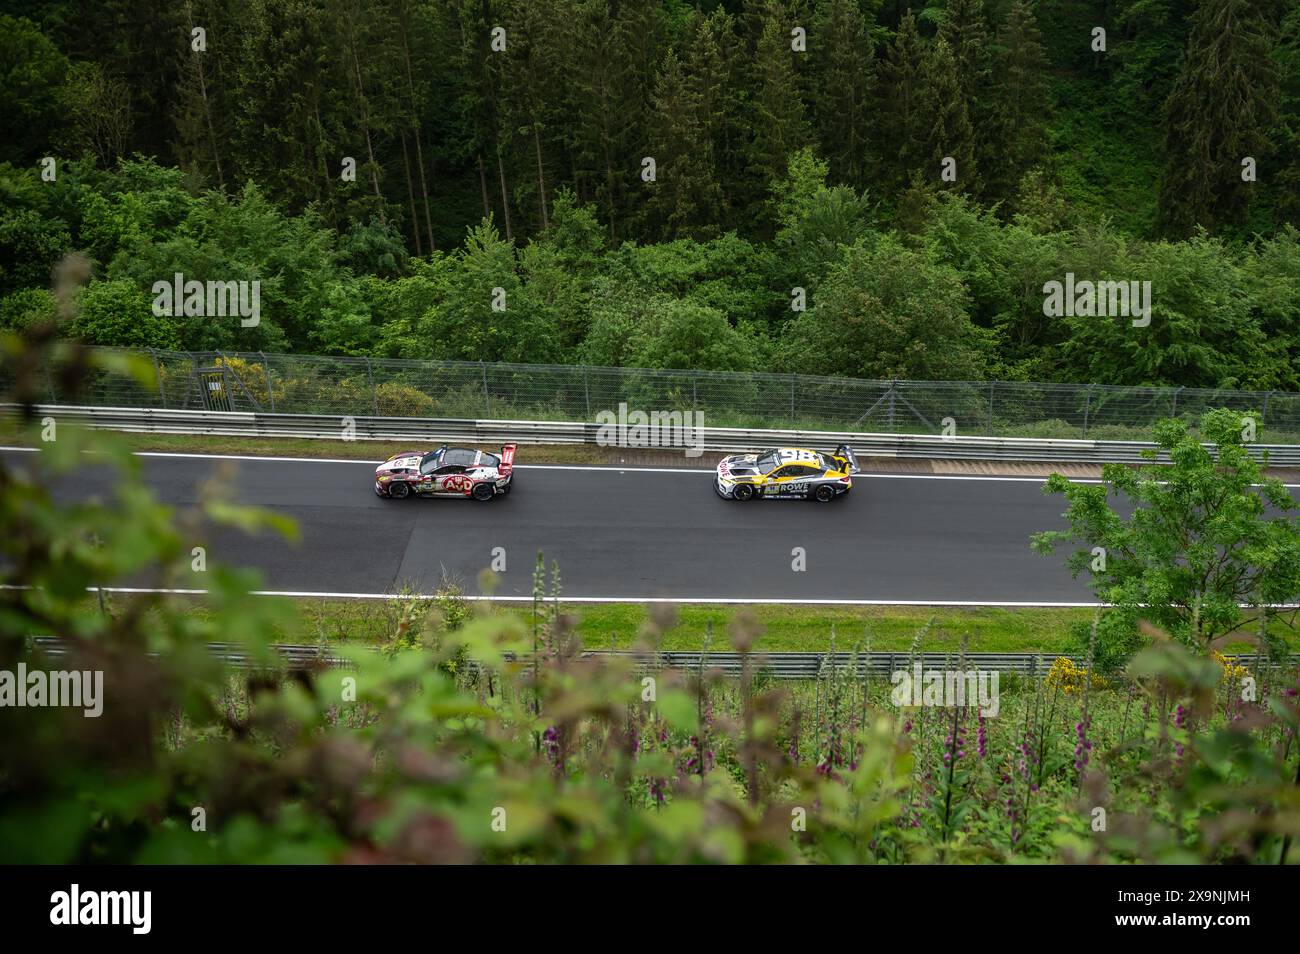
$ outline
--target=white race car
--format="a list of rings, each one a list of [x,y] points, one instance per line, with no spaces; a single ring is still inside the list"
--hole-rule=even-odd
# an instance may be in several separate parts
[[[381,497],[403,499],[413,495],[421,496],[470,498],[482,501],[510,492],[516,443],[503,445],[500,456],[479,450],[443,446],[431,451],[420,450],[406,451],[392,455],[375,470],[374,491]]]

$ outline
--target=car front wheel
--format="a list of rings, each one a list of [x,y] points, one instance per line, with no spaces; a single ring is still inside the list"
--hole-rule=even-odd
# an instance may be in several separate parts
[[[750,484],[738,484],[733,490],[733,498],[737,500],[750,500],[754,495],[754,486]]]
[[[409,496],[410,492],[410,485],[404,481],[397,481],[390,484],[388,488],[388,495],[392,498],[399,499],[403,499]]]

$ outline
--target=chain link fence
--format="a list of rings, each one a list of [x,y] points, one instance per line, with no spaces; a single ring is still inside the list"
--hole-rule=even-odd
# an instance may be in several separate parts
[[[700,426],[851,431],[972,436],[1146,440],[1156,419],[1178,417],[1194,424],[1206,409],[1226,407],[1255,416],[1262,443],[1300,444],[1300,394],[1275,392],[1010,382],[932,382],[866,380],[799,375],[335,357],[252,353],[137,351],[155,365],[158,385],[150,390],[119,374],[97,371],[88,388],[76,397],[61,392],[59,368],[43,368],[47,404],[255,411],[286,413],[499,420],[596,421],[600,411],[618,413],[620,403],[630,410],[700,412]]]

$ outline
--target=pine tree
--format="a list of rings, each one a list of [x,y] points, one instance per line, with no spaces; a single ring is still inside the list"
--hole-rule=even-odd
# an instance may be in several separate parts
[[[860,187],[865,183],[867,162],[867,142],[869,127],[869,89],[874,51],[868,38],[863,18],[854,0],[830,0],[819,12],[814,31],[814,67],[816,79],[815,113],[823,151],[833,180]]]
[[[426,133],[423,127],[421,104],[429,97],[428,57],[435,51],[429,50],[428,11],[417,8],[412,0],[390,0],[392,36],[389,46],[399,55],[401,67],[400,90],[398,96],[403,156],[411,208],[411,228],[417,254],[423,253],[419,215],[415,205],[415,182],[409,167],[414,166],[418,180],[424,219],[422,232],[427,239],[429,253],[433,252],[435,245],[424,144]],[[415,155],[408,158],[407,145],[408,137]]]
[[[722,192],[717,182],[713,156],[713,147],[704,124],[699,95],[686,76],[675,52],[669,50],[654,92],[649,151],[657,163],[657,179],[645,186],[650,195],[647,205],[648,219],[664,237],[670,239],[685,235],[705,239],[717,235]]]
[[[340,102],[349,86],[338,30],[319,5],[307,0],[250,0],[240,15],[241,28],[232,38],[238,49],[228,58],[231,68],[225,80],[232,133],[232,182],[255,181],[269,194],[286,198],[289,210],[300,210],[308,201],[327,198],[339,179],[341,157],[352,154],[352,131]]]
[[[1046,123],[1049,107],[1046,54],[1030,0],[1014,0],[999,36],[989,139],[1000,147],[997,155],[981,163],[980,170],[986,184],[985,198],[991,201],[1007,200],[1012,196],[1026,172],[1044,157],[1046,150]]]
[[[926,181],[938,181],[945,160],[951,158],[956,163],[956,179],[952,182],[942,182],[941,188],[977,195],[981,185],[977,169],[975,134],[962,96],[953,53],[947,41],[940,36],[926,58],[926,71],[920,109],[924,145],[921,153],[924,158],[923,176]]]
[[[507,71],[508,32],[506,36],[506,51],[494,48],[494,30],[501,25],[500,4],[487,0],[459,0],[455,12],[460,41],[456,56],[457,70],[464,82],[457,107],[468,119],[464,149],[474,155],[480,182],[485,218],[495,218],[496,202],[501,204],[501,221],[508,243],[514,239],[511,194],[506,173],[501,128],[503,73]]]
[[[201,181],[215,184],[222,189],[225,185],[221,157],[225,136],[218,132],[224,127],[218,116],[218,91],[213,82],[214,75],[212,63],[224,48],[219,44],[206,45],[207,49],[195,50],[192,41],[177,45],[180,55],[179,79],[177,83],[174,116],[178,140],[176,151],[178,163],[181,167],[198,173]],[[201,22],[208,36],[214,34],[220,4],[199,2],[197,10],[195,0],[186,0],[181,5],[182,23],[189,38],[195,29]]]
[[[720,7],[708,15],[698,17],[684,63],[688,85],[697,98],[698,112],[706,141],[710,144],[719,205],[717,219],[718,231],[726,231],[736,225],[735,211],[760,197],[750,189],[745,176],[747,132],[743,119],[742,84],[739,79],[740,43],[734,18]]]
[[[1276,55],[1279,68],[1281,91],[1280,119],[1274,137],[1278,155],[1290,157],[1279,174],[1277,181],[1279,219],[1300,227],[1300,4],[1295,4],[1281,19]]]
[[[991,75],[991,44],[985,17],[983,0],[947,0],[945,17],[938,35],[948,43],[952,51],[958,83],[968,110],[987,90]]]
[[[946,42],[951,50],[959,97],[974,132],[974,157],[981,168],[995,161],[1001,154],[1005,145],[990,135],[992,60],[992,46],[985,19],[983,0],[947,0],[946,15],[938,36]],[[970,180],[965,191],[978,195],[982,184],[982,180]]]
[[[584,0],[577,9],[570,83],[569,114],[574,125],[573,137],[576,186],[580,199],[595,198],[607,219],[613,240],[619,241],[635,204],[631,186],[645,156],[646,119],[663,37],[659,5],[646,0],[630,0],[622,5],[608,0]]]
[[[555,36],[555,26],[564,22],[560,6],[553,0],[511,0],[504,14],[508,38],[506,68],[502,74],[501,140],[511,144],[519,155],[521,169],[528,168],[527,180],[532,185],[525,191],[536,192],[537,224],[543,230],[549,227],[547,154],[552,150],[552,127],[558,127],[557,114],[563,107],[563,87],[560,55],[563,38]]]
[[[878,65],[875,87],[876,113],[874,152],[877,158],[876,180],[880,182],[884,192],[894,200],[906,189],[913,175],[928,158],[923,151],[922,140],[925,134],[921,110],[925,71],[924,52],[914,17],[909,9],[903,16],[893,40]]]
[[[752,70],[752,94],[751,109],[753,136],[751,171],[765,187],[785,180],[790,155],[807,144],[810,138],[800,80],[794,62],[795,53],[791,46],[791,29],[795,25],[778,0],[769,0],[764,12],[761,31],[756,45]]]
[[[1279,92],[1278,71],[1271,55],[1276,36],[1275,24],[1254,0],[1202,0],[1194,16],[1182,69],[1166,104],[1165,129],[1166,164],[1160,190],[1159,212],[1162,225],[1171,235],[1188,236],[1200,225],[1212,231],[1244,220],[1253,185],[1242,180],[1243,160],[1249,157],[1262,164],[1270,145],[1266,134],[1276,114]]]

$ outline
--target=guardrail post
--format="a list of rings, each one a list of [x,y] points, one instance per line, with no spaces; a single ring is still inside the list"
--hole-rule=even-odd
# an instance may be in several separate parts
[[[258,353],[262,361],[267,389],[270,408],[272,413],[276,412],[273,387],[273,382],[270,373],[269,362],[264,353],[260,350]]]
[[[373,413],[375,417],[379,417],[379,407],[377,399],[377,392],[374,381],[371,361],[368,355],[365,359],[366,363],[369,386],[372,394],[372,403]]]
[[[150,348],[150,353],[154,366],[159,388],[160,398],[163,408],[167,409],[167,402],[165,389],[160,366],[155,349]]]
[[[488,388],[488,381],[486,368],[486,364],[480,360],[482,375],[482,380],[485,402],[485,418],[491,419],[491,413],[490,396]]]

